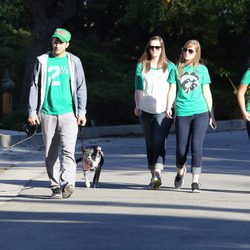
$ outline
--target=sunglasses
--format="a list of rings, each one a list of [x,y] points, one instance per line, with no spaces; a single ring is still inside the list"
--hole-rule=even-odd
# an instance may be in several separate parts
[[[189,54],[193,54],[195,51],[196,50],[185,48],[184,48],[181,50],[185,53],[188,52]]]
[[[162,47],[160,46],[149,46],[150,51],[151,50],[155,50],[153,49],[158,50]]]

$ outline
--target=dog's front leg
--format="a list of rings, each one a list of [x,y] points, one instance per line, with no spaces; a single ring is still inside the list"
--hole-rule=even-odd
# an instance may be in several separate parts
[[[93,180],[93,188],[97,188],[99,185],[99,179],[101,171],[102,166],[99,165],[96,169],[95,172]]]
[[[91,185],[89,180],[88,177],[88,172],[86,171],[84,171],[84,176],[85,184],[87,188],[90,188]]]

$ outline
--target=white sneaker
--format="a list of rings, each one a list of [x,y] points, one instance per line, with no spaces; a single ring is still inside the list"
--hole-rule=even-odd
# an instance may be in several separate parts
[[[75,187],[73,185],[67,184],[66,185],[63,190],[62,197],[63,198],[69,198],[73,193],[75,191]]]
[[[155,189],[159,189],[162,184],[162,182],[160,176],[155,176],[152,180],[152,188]]]

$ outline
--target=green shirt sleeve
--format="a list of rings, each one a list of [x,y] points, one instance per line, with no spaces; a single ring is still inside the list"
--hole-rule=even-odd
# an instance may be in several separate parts
[[[201,84],[202,85],[210,84],[211,82],[210,76],[207,68],[205,65],[202,65],[202,75],[201,73],[202,77],[200,82]]]
[[[250,69],[248,69],[245,73],[242,78],[241,83],[245,85],[249,85],[250,83]]]
[[[177,82],[177,68],[173,63],[168,69],[169,71],[168,82],[171,84],[176,84]]]
[[[142,90],[144,89],[143,86],[142,70],[142,65],[141,63],[137,65],[135,77],[135,89],[138,90]]]

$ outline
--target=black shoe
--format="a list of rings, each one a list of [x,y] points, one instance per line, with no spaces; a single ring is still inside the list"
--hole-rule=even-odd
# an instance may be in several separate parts
[[[75,190],[75,187],[73,185],[67,184],[66,184],[63,190],[62,197],[63,198],[68,198],[72,195]]]
[[[192,192],[195,193],[200,193],[201,192],[200,188],[200,184],[196,182],[195,182],[191,184]]]
[[[176,175],[174,184],[176,189],[179,189],[183,187],[184,183],[184,177],[186,173],[186,167],[184,167],[184,170],[183,175],[180,175],[179,173]]]
[[[154,177],[152,177],[148,186],[149,189],[153,189],[153,181]]]
[[[60,187],[56,187],[56,188],[52,190],[52,194],[51,197],[57,199],[61,199],[62,197],[62,191]]]

